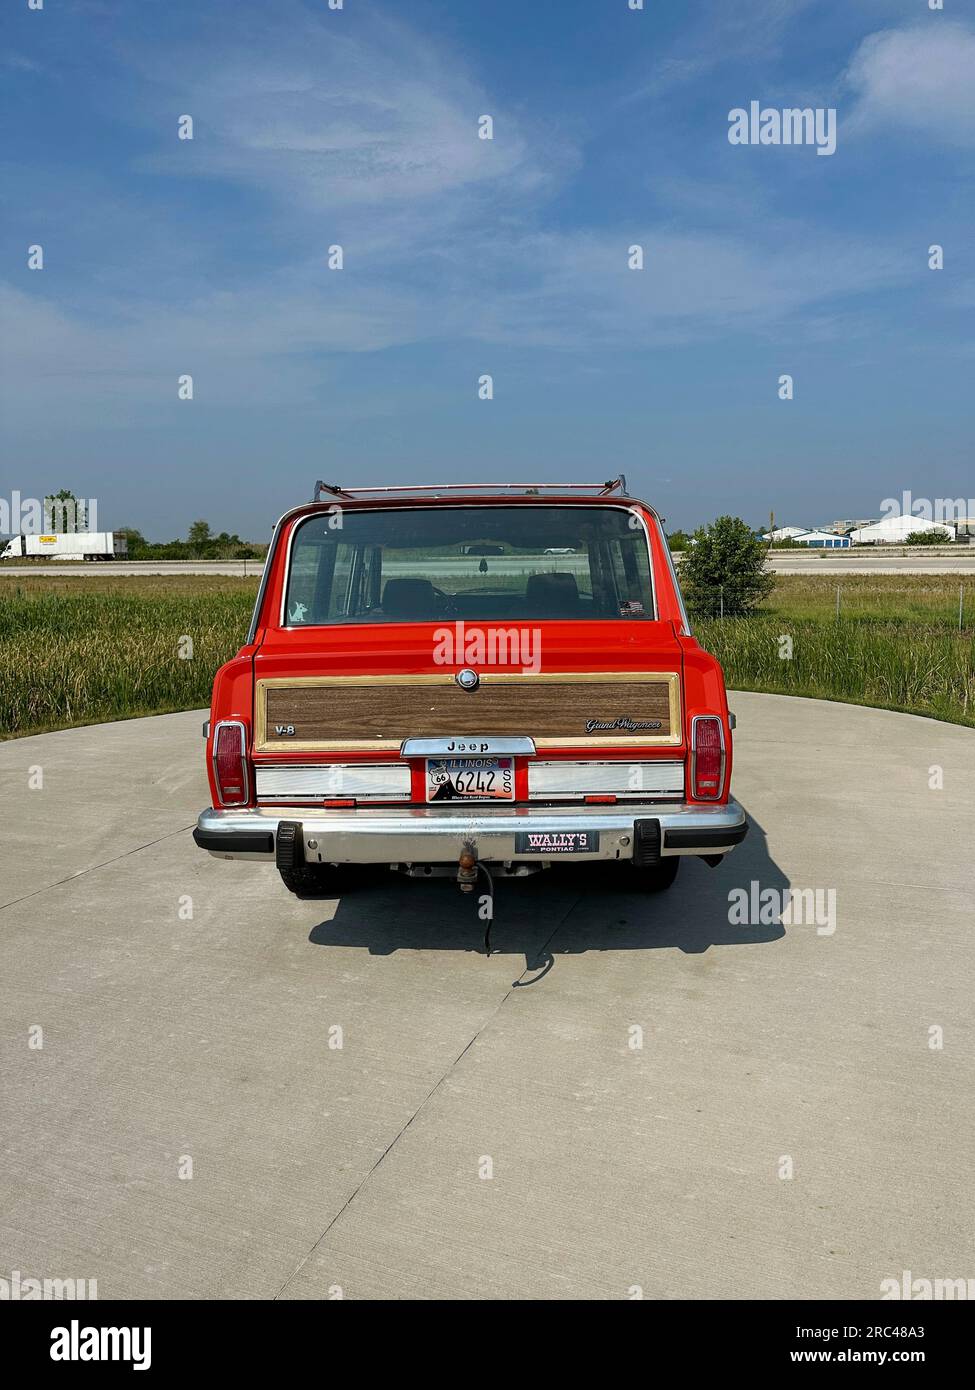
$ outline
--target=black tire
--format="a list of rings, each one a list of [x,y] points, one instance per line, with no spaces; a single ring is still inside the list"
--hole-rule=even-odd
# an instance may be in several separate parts
[[[630,886],[635,887],[640,891],[654,893],[665,891],[671,887],[676,880],[681,862],[680,857],[671,855],[660,859],[657,864],[645,866],[634,866]]]
[[[278,871],[285,887],[300,899],[313,899],[333,897],[342,894],[352,886],[351,875],[341,869],[331,865],[304,864],[286,869],[280,867]]]

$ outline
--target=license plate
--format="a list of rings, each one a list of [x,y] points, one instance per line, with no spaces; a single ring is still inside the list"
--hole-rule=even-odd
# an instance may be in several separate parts
[[[514,758],[495,757],[491,758],[426,759],[426,799],[427,803],[455,800],[514,801]]]
[[[534,853],[547,856],[560,856],[581,853],[592,853],[599,850],[599,832],[592,830],[574,830],[570,831],[548,832],[535,831],[515,832],[515,854]]]

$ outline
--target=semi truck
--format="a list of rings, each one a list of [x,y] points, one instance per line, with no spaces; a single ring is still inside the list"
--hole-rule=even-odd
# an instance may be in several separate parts
[[[127,541],[125,537],[112,532],[78,532],[24,534],[12,537],[0,554],[0,560],[45,556],[67,561],[106,560],[125,557],[127,553]]]

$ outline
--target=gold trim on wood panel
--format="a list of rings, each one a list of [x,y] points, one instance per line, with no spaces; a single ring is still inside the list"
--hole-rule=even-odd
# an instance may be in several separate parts
[[[479,672],[480,684],[579,683],[605,684],[642,681],[668,684],[669,735],[634,735],[627,737],[543,737],[534,739],[537,748],[601,748],[675,746],[683,743],[678,672],[630,671],[590,672]],[[272,677],[257,679],[255,695],[255,752],[284,751],[308,752],[337,751],[388,751],[398,747],[401,739],[357,740],[280,740],[269,743],[267,739],[266,704],[268,689],[285,687],[350,686],[368,689],[380,685],[417,686],[455,684],[456,671],[442,673],[407,675]],[[473,726],[468,732],[477,733]]]

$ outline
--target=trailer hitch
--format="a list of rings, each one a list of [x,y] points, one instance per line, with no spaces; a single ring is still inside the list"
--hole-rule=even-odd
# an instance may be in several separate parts
[[[484,946],[485,956],[491,956],[490,935],[493,921],[494,887],[492,876],[486,866],[478,860],[475,842],[469,840],[464,842],[458,861],[458,870],[456,880],[462,892],[471,894],[477,881],[478,873],[483,873],[488,885],[487,914],[485,921]]]
[[[458,862],[458,870],[456,880],[461,891],[465,893],[472,892],[478,876],[478,863],[475,844],[471,841],[465,841]]]

